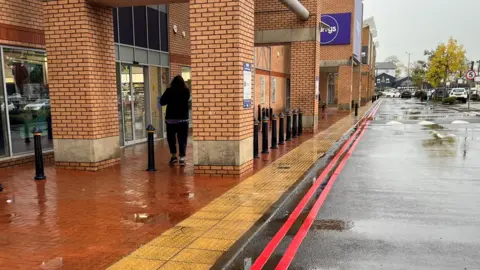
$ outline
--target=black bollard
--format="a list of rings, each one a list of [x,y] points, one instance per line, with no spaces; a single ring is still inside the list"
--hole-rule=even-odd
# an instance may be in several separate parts
[[[301,136],[303,132],[303,112],[300,108],[298,114],[298,136]]]
[[[292,138],[297,138],[298,136],[298,113],[297,109],[294,109],[292,117]]]
[[[254,141],[253,145],[254,149],[253,154],[254,152],[254,158],[259,158],[259,137],[258,139],[259,133],[259,122],[260,121],[256,120],[254,122]]]
[[[355,103],[355,116],[358,116],[358,112],[359,104],[357,103]]]
[[[0,183],[0,192],[4,191],[3,190],[3,187]]]
[[[261,121],[262,117],[261,105],[258,105],[257,116],[257,120],[260,121]]]
[[[285,116],[283,112],[279,114],[279,145],[284,145],[285,143],[285,122],[284,124],[285,118],[284,120]]]
[[[351,108],[353,111],[355,103],[355,102],[356,101],[352,100],[351,104]]]
[[[149,124],[146,130],[148,134],[148,139],[147,137],[148,145],[148,166],[147,171],[154,172],[152,171],[156,171],[155,166],[154,147],[154,136],[155,128],[150,124]]]
[[[269,111],[269,116],[270,120],[272,120],[273,114],[273,110],[270,106]]]
[[[372,103],[376,100],[374,100],[374,97],[373,95],[371,99]]]
[[[268,140],[268,120],[269,122],[268,117],[264,117],[262,125],[262,153],[269,153],[268,147],[269,149]]]
[[[47,124],[48,138],[50,140],[54,139],[53,138],[52,122],[51,115],[49,114],[46,119],[47,120]]]
[[[34,139],[35,159],[35,165],[36,173],[34,179],[37,180],[45,180],[46,178],[45,174],[44,173],[44,169],[43,154],[41,142],[42,132],[41,128],[35,127],[33,131]]]
[[[291,141],[292,135],[292,113],[289,109],[289,111],[287,111],[286,132],[286,141]]]
[[[324,102],[322,105],[322,112],[324,113],[326,108],[326,104]]]
[[[277,122],[278,118],[275,113],[274,115],[273,113],[272,118],[272,122],[271,143],[271,149],[276,149],[278,148],[277,143]]]

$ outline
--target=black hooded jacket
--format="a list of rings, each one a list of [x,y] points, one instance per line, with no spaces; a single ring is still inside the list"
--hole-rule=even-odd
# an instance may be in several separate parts
[[[190,94],[190,90],[187,88],[183,79],[181,76],[177,76],[172,80],[171,87],[166,90],[160,99],[160,104],[163,106],[167,105],[165,120],[189,120]]]

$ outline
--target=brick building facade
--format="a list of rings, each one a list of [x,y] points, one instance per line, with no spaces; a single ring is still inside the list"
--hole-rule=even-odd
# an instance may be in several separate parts
[[[368,70],[352,61],[354,37],[348,46],[320,46],[320,29],[322,14],[338,12],[355,14],[355,0],[301,0],[310,15],[302,19],[276,0],[194,0],[186,1],[142,0],[138,4],[150,6],[123,7],[120,0],[53,0],[49,1],[29,0],[0,0],[0,48],[3,66],[1,99],[6,105],[0,116],[0,162],[6,164],[32,152],[30,131],[32,126],[39,125],[44,129],[42,140],[47,151],[53,150],[58,167],[96,171],[118,162],[121,147],[146,141],[145,126],[152,122],[157,128],[156,138],[164,137],[163,110],[156,107],[156,100],[165,90],[172,76],[182,75],[192,87],[193,162],[196,174],[235,177],[248,173],[252,167],[253,117],[258,106],[272,108],[276,114],[291,109],[302,109],[305,130],[316,130],[320,104],[330,99],[341,108],[348,109],[350,101],[368,98],[369,92],[360,90],[368,86],[368,79],[361,80],[362,74]],[[244,107],[244,65],[253,65],[252,80],[252,107]]]

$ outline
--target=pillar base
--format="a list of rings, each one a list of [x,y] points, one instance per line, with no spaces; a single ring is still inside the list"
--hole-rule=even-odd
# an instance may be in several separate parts
[[[77,170],[86,171],[90,171],[94,172],[113,166],[118,165],[120,162],[120,158],[115,158],[117,159],[111,159],[98,162],[62,162],[56,161],[55,166],[56,164],[56,168],[62,169]]]
[[[193,141],[193,150],[194,172],[196,175],[200,175],[220,177],[234,177],[239,178],[249,173],[253,168],[253,136],[245,139],[237,141]]]
[[[54,147],[55,159],[57,168],[80,170],[97,171],[118,164],[120,161],[120,154],[119,137],[117,136],[97,139],[54,139]]]
[[[345,104],[338,104],[338,109],[344,111],[351,111],[351,104],[349,103]]]
[[[206,165],[194,165],[194,174],[200,176],[216,177],[231,178],[241,178],[246,176],[250,174],[253,170],[253,160],[251,160],[240,166],[213,166],[215,165],[210,166]]]

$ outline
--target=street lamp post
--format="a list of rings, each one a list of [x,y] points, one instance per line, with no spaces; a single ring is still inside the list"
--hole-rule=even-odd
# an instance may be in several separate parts
[[[408,56],[408,61],[407,72],[407,76],[410,77],[410,61],[411,55],[414,53],[407,52],[406,53]]]

